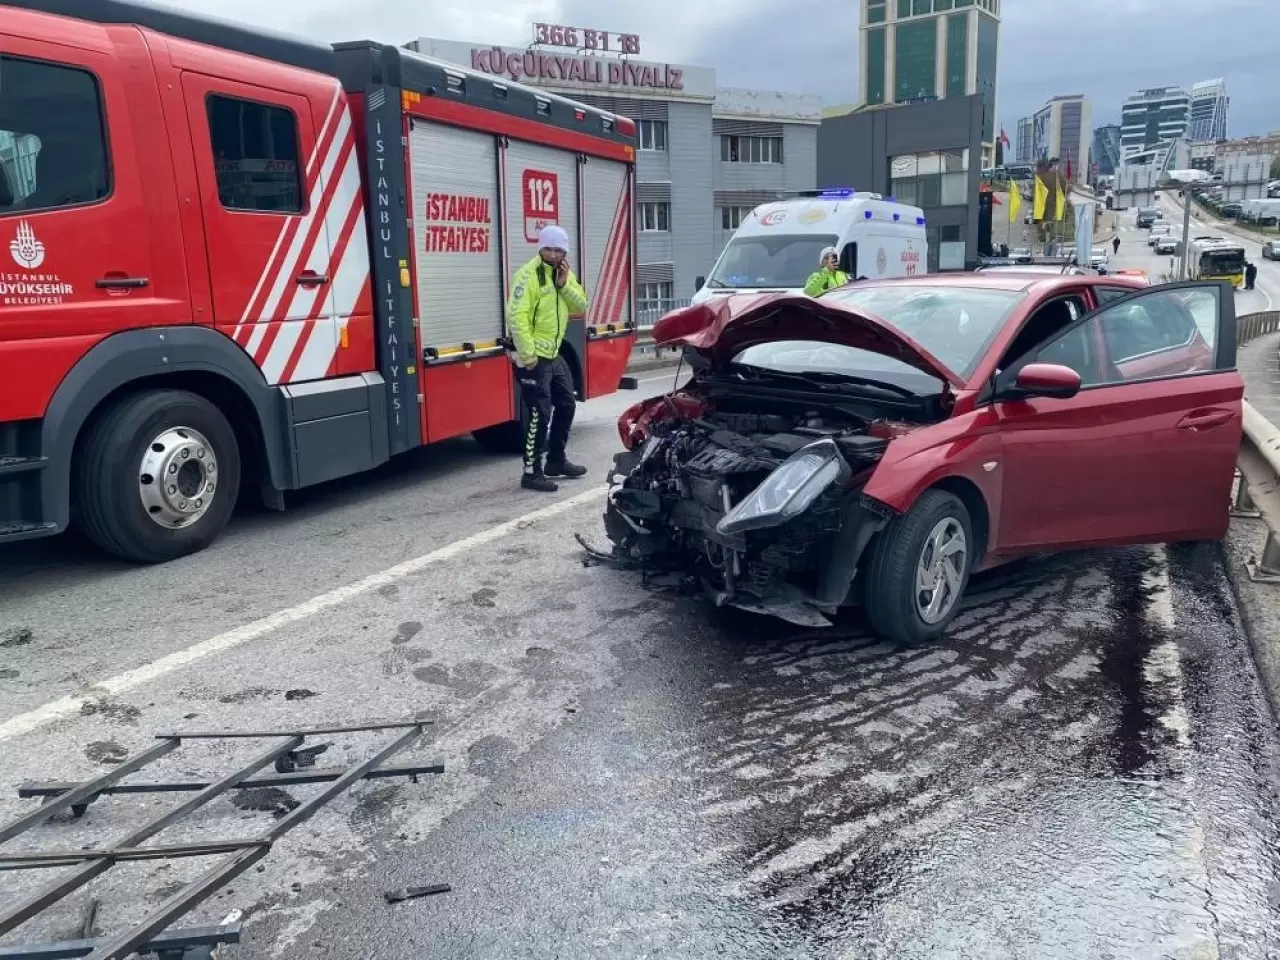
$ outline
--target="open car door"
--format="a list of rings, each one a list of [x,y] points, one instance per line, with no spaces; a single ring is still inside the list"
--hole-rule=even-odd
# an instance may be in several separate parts
[[[1242,432],[1243,382],[1235,368],[1236,351],[1234,301],[1229,285],[1217,282],[1190,282],[1146,288],[1103,304],[1016,360],[996,378],[995,399],[1002,437],[1004,477],[996,551],[1013,553],[1094,545],[1222,538],[1226,531],[1231,484]],[[1019,370],[1029,362],[1062,364],[1081,374],[1082,390],[1068,399],[1019,396],[1013,385]]]

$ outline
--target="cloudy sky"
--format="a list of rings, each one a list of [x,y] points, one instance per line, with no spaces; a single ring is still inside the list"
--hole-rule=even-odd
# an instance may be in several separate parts
[[[828,104],[851,102],[857,91],[857,0],[698,0],[499,0],[487,3],[474,0],[256,0],[186,0],[192,8],[326,40],[368,38],[400,43],[417,36],[517,45],[529,42],[531,22],[544,21],[640,34],[644,59],[714,66],[719,84],[819,93]],[[1121,99],[1139,87],[1184,84],[1223,76],[1231,96],[1230,135],[1240,136],[1280,129],[1280,60],[1274,48],[1280,33],[1280,0],[1005,0],[999,79],[999,122],[1013,138],[1018,118],[1034,112],[1050,95],[1081,92],[1093,98],[1095,123],[1118,121]]]

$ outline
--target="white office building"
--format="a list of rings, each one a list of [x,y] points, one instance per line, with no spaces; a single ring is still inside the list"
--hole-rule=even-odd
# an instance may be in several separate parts
[[[1149,151],[1164,142],[1186,138],[1190,121],[1191,97],[1185,88],[1171,86],[1140,90],[1126,99],[1122,106],[1121,133],[1121,146],[1124,157]]]

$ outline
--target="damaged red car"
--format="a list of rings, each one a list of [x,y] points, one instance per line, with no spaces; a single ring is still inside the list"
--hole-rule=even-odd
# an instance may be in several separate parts
[[[618,425],[625,452],[616,455],[605,518],[612,553],[597,554],[621,566],[681,572],[700,579],[716,602],[821,627],[843,606],[862,603],[874,631],[900,643],[923,643],[939,636],[958,612],[971,574],[1029,554],[1097,546],[1222,538],[1227,527],[1229,498],[1242,430],[1243,381],[1237,371],[1233,296],[1220,282],[1148,285],[1126,277],[945,274],[850,285],[814,298],[786,294],[733,296],[669,313],[653,329],[656,343],[681,347],[693,374],[684,387],[626,410]]]

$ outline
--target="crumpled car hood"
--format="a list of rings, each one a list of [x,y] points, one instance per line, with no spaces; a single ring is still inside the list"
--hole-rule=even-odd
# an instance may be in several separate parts
[[[872,315],[834,300],[787,293],[731,295],[673,311],[660,318],[652,331],[656,346],[687,346],[696,350],[716,366],[726,365],[741,351],[756,344],[782,340],[809,340],[834,343],[889,356],[960,389],[964,384],[954,373],[916,341]]]

